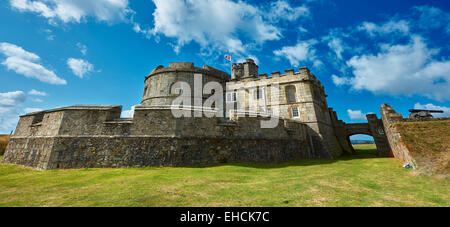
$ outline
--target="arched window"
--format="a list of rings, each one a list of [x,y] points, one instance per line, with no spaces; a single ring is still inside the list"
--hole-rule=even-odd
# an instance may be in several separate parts
[[[296,103],[296,90],[295,86],[291,85],[285,87],[285,92],[287,103]]]

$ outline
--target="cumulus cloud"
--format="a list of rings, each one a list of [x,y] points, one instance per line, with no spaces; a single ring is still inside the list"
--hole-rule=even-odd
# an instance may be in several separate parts
[[[310,13],[309,8],[304,5],[296,7],[291,6],[287,1],[283,0],[279,0],[275,2],[272,2],[271,5],[270,9],[266,14],[270,21],[276,21],[284,20],[291,21],[295,21],[299,19],[300,17],[304,17],[306,18],[310,17]]]
[[[47,96],[47,93],[45,92],[38,91],[34,89],[30,90],[28,93],[29,95],[42,96]]]
[[[26,96],[24,92],[22,91],[16,91],[12,92],[0,93],[0,107],[6,108],[15,107],[25,102],[26,98]]]
[[[94,17],[99,21],[112,22],[125,20],[128,14],[132,12],[128,6],[128,0],[97,0],[93,1],[79,0],[9,0],[11,7],[21,12],[28,12],[35,13],[42,17],[47,18],[52,25],[60,21],[64,23],[80,23],[88,17]]]
[[[393,95],[421,95],[441,101],[450,100],[450,65],[450,61],[442,59],[434,59],[439,50],[428,48],[422,37],[418,36],[414,36],[408,44],[402,45],[395,45],[387,44],[381,45],[380,51],[376,54],[366,54],[352,57],[347,63],[353,73],[354,77],[340,78],[336,78],[334,82],[350,84],[353,89],[358,90],[367,90],[376,93],[381,93]]]
[[[76,44],[82,54],[82,55],[86,55],[87,53],[87,46],[83,44],[79,43]]]
[[[332,76],[332,80],[335,85],[337,86],[341,86],[347,84],[351,83],[350,82],[350,79],[344,77],[340,77],[334,74]]]
[[[430,103],[428,104],[423,104],[417,103],[414,105],[414,109],[418,109],[433,110],[441,110],[445,112],[443,113],[433,113],[432,115],[435,117],[450,117],[450,108],[448,107],[435,105]]]
[[[406,35],[408,34],[410,29],[409,26],[409,22],[405,20],[401,20],[395,21],[396,20],[392,20],[380,25],[370,22],[363,22],[358,28],[358,30],[363,31],[364,31],[369,35],[373,37],[377,35],[396,34],[401,34]]]
[[[56,36],[52,34],[52,30],[48,29],[45,29],[44,32],[45,33],[47,34],[47,40],[52,41],[54,40]]]
[[[353,110],[349,109],[347,110],[348,116],[349,116],[351,120],[366,120],[367,118],[366,119],[366,114],[365,114],[360,110]]]
[[[152,29],[144,28],[139,24],[135,22],[134,29],[137,33],[142,33],[148,37],[163,35],[170,38],[174,38],[176,42],[173,46],[175,51],[179,52],[182,46],[191,42],[198,43],[204,49],[213,49],[219,51],[228,52],[233,54],[244,55],[248,54],[248,49],[256,45],[260,45],[267,41],[274,40],[279,40],[282,36],[280,29],[271,23],[271,20],[267,19],[265,11],[242,1],[220,0],[221,1],[209,0],[198,1],[190,0],[183,1],[171,0],[153,0],[156,8],[153,14],[154,20],[154,25]],[[294,14],[288,17],[289,20],[300,17],[301,12],[293,12],[297,8],[292,8],[285,5],[284,0],[279,3],[286,7],[280,10],[289,11]]]
[[[414,7],[415,12],[419,14],[419,16],[418,23],[421,28],[428,29],[436,29],[445,27],[446,32],[450,34],[450,13],[445,12],[442,10],[438,8],[429,6],[416,6],[418,7]]]
[[[9,70],[15,71],[16,73],[21,74],[29,78],[34,78],[46,83],[62,85],[68,84],[64,79],[60,78],[52,71],[47,69],[43,66],[39,64],[40,57],[33,53],[26,51],[21,47],[17,46],[13,44],[2,42],[4,43],[0,43],[0,52],[8,58],[1,63]]]
[[[70,58],[67,60],[67,64],[74,74],[79,77],[82,78],[87,74],[94,71],[94,67],[92,64],[85,60],[81,59]]]
[[[347,47],[343,40],[342,39],[343,34],[342,31],[336,30],[331,30],[328,35],[323,37],[322,40],[322,41],[326,42],[328,46],[335,54],[338,60],[342,60],[343,58],[342,54]]]
[[[13,130],[18,121],[18,115],[20,111],[19,108],[25,103],[26,99],[26,94],[22,91],[13,91],[11,92],[0,93],[0,133],[3,134],[10,133],[11,130]]]
[[[303,41],[299,41],[296,45],[292,46],[285,46],[278,50],[275,50],[273,53],[277,56],[288,59],[291,65],[297,67],[303,62],[310,61],[314,62],[316,66],[320,64],[320,62],[316,57],[316,50],[313,45],[317,44],[317,41],[313,39],[311,40]]]

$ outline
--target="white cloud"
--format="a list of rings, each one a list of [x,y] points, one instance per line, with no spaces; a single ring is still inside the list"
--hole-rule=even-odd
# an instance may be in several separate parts
[[[64,85],[68,83],[63,79],[58,77],[54,72],[47,69],[43,65],[38,64],[40,57],[33,53],[25,51],[22,47],[17,46],[13,44],[2,42],[4,43],[0,43],[0,52],[6,56],[6,60],[2,62],[2,65],[6,66],[8,70],[12,70],[19,74],[23,75],[30,78],[34,78],[46,83]]]
[[[67,61],[67,64],[72,71],[75,75],[81,78],[83,78],[85,74],[89,73],[94,71],[94,66],[90,63],[89,62],[82,59],[69,58]]]
[[[25,108],[24,110],[27,114],[30,113],[42,111],[42,109],[38,108]]]
[[[397,21],[392,20],[380,25],[378,25],[374,23],[370,22],[363,22],[358,28],[359,31],[364,31],[369,35],[373,37],[377,35],[395,34],[399,34],[408,35],[410,29],[409,26],[409,22],[405,20],[401,20]]]
[[[348,78],[344,77],[338,77],[337,75],[333,74],[332,76],[332,80],[335,85],[337,86],[341,86],[347,84],[351,83],[350,82],[350,80]]]
[[[3,134],[9,133],[13,130],[17,123],[19,118],[18,119],[19,110],[20,106],[26,101],[26,94],[22,91],[14,91],[12,92],[0,93],[0,133]]]
[[[342,36],[342,32],[338,33],[337,31],[330,31],[329,35],[326,36],[321,39],[326,42],[328,46],[335,54],[337,58],[337,59],[342,60],[342,54],[347,47],[340,36],[341,34]]]
[[[301,33],[308,33],[308,30],[305,28],[300,26],[299,28],[298,26],[298,31]]]
[[[135,106],[132,106],[130,110],[126,110],[122,111],[121,116],[121,118],[132,118],[134,116]]]
[[[360,110],[353,110],[349,109],[347,110],[348,116],[349,116],[351,120],[366,120],[367,118],[366,119],[366,114],[362,113],[362,111]]]
[[[0,107],[15,107],[25,102],[26,98],[26,96],[24,92],[22,91],[16,91],[12,92],[0,93]]]
[[[83,54],[81,55],[86,55],[87,53],[87,46],[83,44],[79,43],[76,44],[78,48],[79,48],[81,53]]]
[[[19,118],[19,116],[13,116],[5,117],[0,114],[0,133],[3,134],[10,134],[13,129],[14,131],[14,129],[18,122]]]
[[[204,49],[213,49],[234,54],[246,55],[249,47],[253,45],[259,45],[270,40],[278,40],[282,37],[279,29],[265,20],[264,17],[265,13],[261,10],[242,1],[220,0],[221,1],[209,0],[198,1],[190,0],[183,1],[171,0],[153,0],[156,8],[153,14],[154,18],[154,25],[152,29],[143,29],[139,24],[135,23],[134,31],[145,34],[147,37],[151,34],[156,36],[161,35],[176,39],[176,44],[174,44],[174,50],[178,52],[183,45],[192,42],[196,42]]]
[[[93,17],[100,21],[111,22],[125,20],[128,14],[132,12],[128,7],[128,0],[50,0],[9,0],[11,7],[21,12],[30,12],[38,14],[43,17],[48,19],[50,24],[54,24],[58,21],[61,21],[65,23],[80,23],[88,17]]]
[[[52,41],[54,40],[56,36],[52,34],[52,30],[48,29],[45,29],[44,31],[47,35],[47,40]]]
[[[283,0],[279,0],[271,3],[271,7],[267,14],[266,14],[268,18],[272,21],[277,21],[281,20],[294,21],[301,17],[310,17],[310,13],[309,8],[305,6],[293,7],[287,1]]]
[[[393,95],[420,95],[435,99],[440,101],[445,100],[450,100],[450,61],[442,59],[437,60],[432,58],[439,52],[434,49],[429,49],[423,39],[418,36],[413,36],[409,44],[403,45],[393,45],[387,44],[381,45],[381,51],[375,55],[369,54],[352,57],[346,64],[352,69],[354,77],[346,78],[354,90],[367,90],[376,93],[381,93]]]
[[[417,6],[419,7],[414,7],[414,10],[418,13],[419,13],[418,25],[422,28],[427,29],[436,29],[440,28],[445,27],[446,31],[446,32],[450,34],[450,13],[445,12],[438,8],[429,6]]]
[[[445,112],[443,113],[433,113],[432,115],[435,117],[450,117],[450,108],[448,107],[442,106],[438,106],[430,103],[428,104],[423,105],[419,103],[417,103],[414,105],[414,109],[418,109],[433,110],[441,110]]]
[[[31,90],[27,93],[30,95],[41,96],[45,96],[49,95],[45,92],[38,91],[34,89]]]
[[[275,50],[273,53],[277,56],[282,57],[288,59],[291,65],[297,67],[299,66],[301,62],[309,61],[313,61],[315,65],[316,64],[320,64],[316,58],[316,51],[313,46],[318,43],[317,42],[316,40],[310,40],[306,41],[302,41],[298,42],[295,46],[287,46],[283,47],[279,50]]]

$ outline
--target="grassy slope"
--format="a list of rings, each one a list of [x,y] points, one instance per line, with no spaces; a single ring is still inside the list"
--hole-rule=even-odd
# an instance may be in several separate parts
[[[400,163],[391,158],[378,158],[369,154],[361,154],[335,161],[321,160],[307,160],[275,165],[251,164],[231,164],[197,168],[90,169],[38,171],[15,166],[0,165],[0,206],[450,206],[450,180],[423,176],[413,176],[410,171],[401,168]],[[361,145],[358,150],[372,151],[374,145]]]
[[[405,143],[408,148],[413,154],[414,157],[424,172],[437,172],[450,174],[450,120],[448,121],[436,121],[414,122],[400,123],[396,125],[400,130]]]

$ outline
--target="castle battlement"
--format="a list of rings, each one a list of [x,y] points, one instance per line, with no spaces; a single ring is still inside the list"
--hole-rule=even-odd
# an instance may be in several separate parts
[[[150,77],[151,77],[155,75],[174,72],[177,73],[185,73],[202,74],[218,78],[219,79],[225,81],[229,80],[231,77],[228,73],[207,65],[205,65],[201,68],[197,67],[195,67],[194,63],[190,62],[171,62],[168,67],[165,67],[161,65],[153,69],[149,75],[145,78],[146,80]]]
[[[307,67],[301,67],[297,72],[293,69],[263,74],[258,73],[258,66],[251,58],[246,61],[232,66],[232,77],[227,73],[210,66],[197,67],[191,62],[172,62],[167,66],[158,65],[145,78],[141,105],[135,106],[133,118],[120,118],[123,106],[101,105],[97,106],[77,105],[32,113],[21,116],[18,125],[4,156],[3,162],[29,166],[40,169],[106,167],[167,166],[187,166],[226,162],[257,162],[274,163],[309,158],[336,158],[342,154],[342,150],[336,138],[328,110],[324,88]],[[193,96],[189,99],[190,104],[183,102],[182,112],[188,114],[181,117],[174,116],[172,109],[175,100],[181,95],[188,95],[200,90],[196,82],[200,73],[203,85],[212,82],[218,83],[226,93],[223,97],[225,111],[215,107],[204,107],[205,102],[213,94],[202,94],[200,98]],[[264,128],[261,124],[276,119],[278,124],[271,128]],[[223,111],[227,117],[206,117],[206,115],[215,116],[216,111]],[[267,87],[275,83],[279,84],[279,91]],[[238,86],[230,92],[227,85]]]

